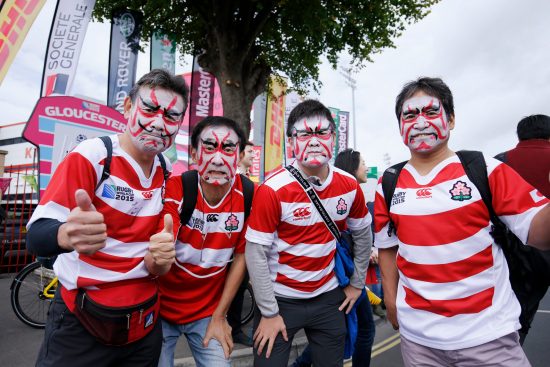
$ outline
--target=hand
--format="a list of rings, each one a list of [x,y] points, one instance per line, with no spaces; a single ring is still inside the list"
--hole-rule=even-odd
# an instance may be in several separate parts
[[[375,264],[379,263],[378,262],[378,252],[372,251],[370,257],[370,262],[374,263]]]
[[[281,332],[283,339],[288,343],[288,339],[286,329],[283,318],[279,315],[271,318],[262,317],[254,335],[254,346],[257,350],[258,355],[261,355],[264,347],[267,342],[266,358],[269,358],[276,338],[279,332]]]
[[[164,227],[162,231],[150,237],[149,252],[155,266],[162,268],[169,268],[174,263],[176,254],[175,247],[173,229],[173,217],[169,214],[165,214],[164,219]]]
[[[74,250],[80,254],[92,255],[97,251],[105,247],[107,238],[106,227],[104,221],[104,217],[101,213],[97,212],[87,192],[82,189],[75,190],[76,207],[72,209],[67,218],[67,221],[60,226],[57,237],[59,246],[66,250]]]
[[[340,305],[339,310],[340,312],[346,308],[345,314],[350,314],[349,313],[353,307],[353,306],[362,293],[362,289],[359,289],[354,287],[350,285],[349,285],[343,289],[346,296],[346,298],[343,302],[341,306]]]
[[[203,340],[203,345],[206,349],[211,338],[216,339],[221,345],[223,349],[226,360],[227,358],[228,360],[233,349],[233,342],[231,334],[231,328],[227,321],[225,317],[215,316],[213,315],[211,319],[207,328],[205,336]]]
[[[399,328],[399,324],[397,318],[397,313],[395,301],[391,302],[388,302],[385,298],[384,302],[386,307],[386,314],[387,320],[391,323],[394,330],[398,330]]]

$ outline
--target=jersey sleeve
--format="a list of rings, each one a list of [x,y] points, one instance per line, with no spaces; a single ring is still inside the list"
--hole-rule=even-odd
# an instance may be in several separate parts
[[[164,227],[164,216],[167,214],[171,214],[173,221],[174,238],[177,238],[181,226],[180,217],[181,206],[183,201],[183,188],[181,176],[171,176],[166,183],[165,200],[161,214],[157,226],[157,233],[161,231]]]
[[[487,160],[489,176],[488,176],[490,188],[492,195],[492,203],[496,214],[517,237],[524,243],[526,243],[531,222],[533,218],[543,207],[549,203],[549,199],[528,183],[514,170],[510,167],[492,158]]]
[[[390,217],[383,193],[381,179],[378,182],[376,193],[375,192],[374,210],[375,246],[378,248],[389,248],[398,245],[397,235],[388,236],[388,230],[390,221]]]
[[[358,230],[363,229],[367,227],[371,224],[372,220],[371,214],[369,213],[364,196],[364,194],[359,184],[356,181],[356,189],[355,187],[356,194],[353,202],[351,207],[349,215],[346,221],[348,227],[352,230]]]
[[[267,185],[263,184],[256,191],[254,198],[246,232],[246,240],[250,242],[256,243],[267,246],[271,246],[274,241],[277,228],[281,220],[281,205],[276,193],[272,188]]]

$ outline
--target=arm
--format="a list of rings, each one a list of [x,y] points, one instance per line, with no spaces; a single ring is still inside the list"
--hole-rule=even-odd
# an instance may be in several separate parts
[[[203,340],[203,346],[207,347],[209,341],[213,338],[217,340],[222,346],[226,358],[228,359],[233,349],[233,343],[231,335],[231,328],[228,323],[226,317],[228,310],[237,291],[244,278],[245,271],[246,267],[245,262],[245,257],[243,253],[235,253],[233,263],[229,269],[220,301],[214,312],[207,328],[205,336]]]
[[[537,213],[533,218],[530,225],[528,235],[527,244],[537,248],[544,251],[546,250],[550,250],[550,204],[547,204],[544,208]]]
[[[28,251],[36,256],[49,257],[68,252],[59,246],[57,239],[59,228],[63,223],[55,219],[47,218],[41,218],[36,221],[27,232],[26,246]]]
[[[396,246],[389,248],[380,248],[378,251],[378,259],[381,272],[384,295],[384,302],[386,306],[388,319],[396,331],[399,327],[397,318],[396,303],[397,291],[398,289],[399,275],[396,263],[396,258],[398,247]]]
[[[260,355],[266,343],[268,343],[266,354],[266,358],[269,358],[273,344],[280,331],[284,340],[288,341],[285,324],[283,319],[279,314],[278,304],[275,298],[267,261],[267,252],[269,247],[247,241],[245,254],[247,266],[252,284],[255,297],[256,303],[262,315],[260,322],[254,334],[254,344],[258,349]]]

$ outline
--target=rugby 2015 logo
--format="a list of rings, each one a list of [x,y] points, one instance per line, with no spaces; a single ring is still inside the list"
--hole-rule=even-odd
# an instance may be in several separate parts
[[[134,201],[134,193],[132,189],[127,187],[120,186],[109,184],[105,184],[103,187],[103,191],[101,196],[105,198],[118,200],[123,201],[130,201],[128,202]]]

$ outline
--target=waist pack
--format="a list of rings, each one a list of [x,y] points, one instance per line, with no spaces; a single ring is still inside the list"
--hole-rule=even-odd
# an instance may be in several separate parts
[[[75,301],[76,305],[74,313],[84,327],[102,344],[118,346],[125,345],[140,340],[153,330],[158,318],[160,303],[158,299],[158,292],[156,287],[144,287],[143,293],[139,294],[137,298],[132,299],[129,304],[122,307],[116,307],[109,303],[109,295],[102,294],[103,290],[99,291],[89,291],[80,288]],[[117,288],[116,292],[120,295],[125,293]]]

